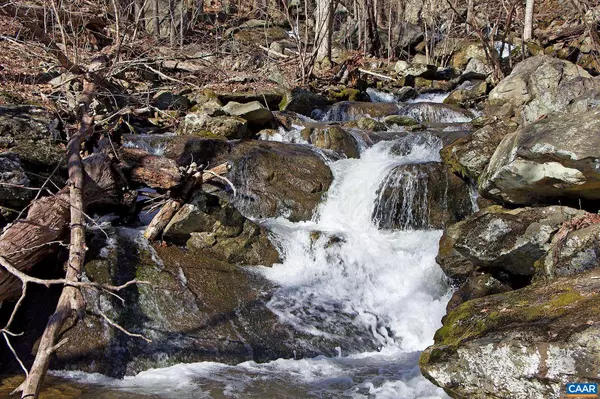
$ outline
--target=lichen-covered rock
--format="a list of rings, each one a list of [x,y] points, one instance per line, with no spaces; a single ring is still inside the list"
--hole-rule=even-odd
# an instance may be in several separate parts
[[[600,110],[581,113],[557,114],[531,124],[505,137],[497,148],[479,182],[480,192],[486,196],[513,204],[535,204],[541,202],[557,203],[561,200],[570,199],[576,202],[579,199],[600,200]]]
[[[444,147],[440,153],[444,162],[450,166],[452,171],[470,179],[476,182],[485,169],[501,141],[511,130],[502,124],[496,123],[487,125],[467,136],[460,138]]]
[[[241,213],[225,200],[209,194],[198,192],[191,201],[183,206],[176,214],[164,230],[164,238],[178,243],[187,242],[189,247],[198,249],[204,256],[217,259],[235,264],[270,266],[274,263],[280,262],[278,252],[268,239],[266,231],[260,226],[244,217]],[[202,233],[202,245],[198,245],[198,237],[197,233]]]
[[[437,162],[402,165],[392,170],[381,185],[373,214],[373,219],[380,228],[389,229],[424,229],[431,228],[438,229],[463,219],[473,213],[473,206],[468,186],[463,180],[451,173],[444,164]]]
[[[455,281],[462,282],[474,271],[482,270],[490,273],[499,280],[516,288],[528,282],[535,273],[535,263],[550,250],[553,235],[559,230],[563,223],[575,217],[582,216],[586,212],[566,207],[555,206],[539,208],[521,208],[509,210],[496,205],[478,212],[466,219],[447,228],[440,241],[440,248],[436,260],[446,275]]]
[[[352,134],[338,126],[325,126],[323,127],[307,128],[302,131],[303,137],[307,139],[308,142],[319,148],[331,150],[345,155],[349,158],[358,158],[360,154],[358,143]]]
[[[0,106],[0,150],[5,151],[9,150],[13,153],[18,155],[25,170],[35,172],[51,172],[56,166],[65,164],[65,140],[60,131],[58,118],[41,108],[30,106]]]
[[[569,223],[564,225],[562,230],[553,237],[550,249],[545,256],[536,263],[537,271],[537,275],[542,278],[549,279],[581,273],[588,270],[600,267],[600,223],[600,217],[595,214],[588,214],[576,219]]]
[[[420,359],[420,367],[423,375],[456,399],[557,399],[563,397],[565,383],[575,381],[600,382],[598,375],[600,364],[600,270],[594,270],[590,272],[561,278],[549,284],[541,283],[517,290],[472,300],[464,303],[450,312],[443,320],[443,326],[435,335],[435,344],[424,351]]]
[[[515,113],[520,116],[525,124],[533,122],[545,115],[554,112],[580,112],[597,106],[600,95],[600,80],[592,77],[584,70],[571,62],[548,56],[537,56],[518,63],[509,76],[504,79],[489,93],[488,104],[492,106],[505,106],[510,105]]]
[[[179,128],[178,134],[183,135],[211,138],[239,139],[248,137],[252,134],[248,128],[248,122],[243,118],[232,116],[210,116],[203,112],[193,112],[187,114]]]
[[[328,190],[333,178],[331,171],[322,158],[305,145],[259,141],[243,141],[235,145],[231,153],[226,156],[233,166],[229,176],[238,190],[238,195],[232,199],[233,205],[245,215],[260,218],[274,217],[285,215],[292,221],[309,220],[312,216],[324,193]]]
[[[270,124],[274,119],[273,114],[260,103],[261,102],[256,101],[245,103],[241,103],[230,101],[222,108],[227,114],[245,119],[250,125],[259,126],[264,126]]]

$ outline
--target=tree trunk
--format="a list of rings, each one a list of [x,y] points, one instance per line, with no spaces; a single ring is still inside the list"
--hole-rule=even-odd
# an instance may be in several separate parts
[[[468,0],[466,21],[467,21],[466,27],[468,35],[469,34],[471,33],[471,26],[473,25],[474,13],[474,0]]]
[[[330,61],[331,59],[331,50],[333,21],[333,0],[316,0],[315,23],[315,46],[317,50],[316,61],[321,63],[323,60]]]
[[[374,5],[373,0],[363,0],[364,4],[363,11],[364,9],[365,33],[365,52],[370,55],[377,56],[380,54],[381,44],[374,12]]]
[[[526,4],[524,20],[524,27],[523,40],[527,42],[533,40],[533,18],[534,4],[534,0],[526,0]]]

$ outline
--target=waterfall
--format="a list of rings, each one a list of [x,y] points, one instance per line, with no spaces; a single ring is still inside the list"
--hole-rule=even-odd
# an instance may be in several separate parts
[[[433,342],[433,335],[440,326],[451,291],[435,259],[441,230],[413,230],[407,221],[405,230],[381,230],[372,217],[378,200],[380,187],[388,181],[401,179],[390,172],[401,166],[439,161],[440,140],[427,140],[417,134],[401,138],[403,151],[397,152],[398,142],[382,141],[363,151],[360,159],[342,159],[329,163],[335,178],[331,188],[311,221],[293,223],[282,217],[264,221],[280,249],[284,262],[269,268],[254,268],[278,286],[267,305],[281,321],[318,339],[339,341],[338,357],[319,357],[312,359],[281,359],[263,364],[245,362],[234,366],[209,362],[176,365],[168,368],[149,370],[122,380],[114,380],[103,376],[70,372],[55,372],[55,374],[131,392],[155,395],[162,398],[201,397],[269,397],[304,398],[310,397],[363,398],[446,399],[445,393],[424,378],[418,368],[419,353]],[[407,182],[407,189],[421,199],[420,175],[405,174],[401,178]],[[412,201],[420,207],[424,201]]]

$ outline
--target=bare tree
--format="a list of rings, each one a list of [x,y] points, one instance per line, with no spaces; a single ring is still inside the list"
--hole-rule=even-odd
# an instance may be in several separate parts
[[[533,20],[534,0],[526,0],[525,14],[524,19],[524,27],[523,40],[528,41],[532,40],[533,36]]]
[[[334,0],[316,0],[315,19],[315,38],[316,60],[318,62],[323,62],[330,63],[331,59],[331,53],[333,26]]]

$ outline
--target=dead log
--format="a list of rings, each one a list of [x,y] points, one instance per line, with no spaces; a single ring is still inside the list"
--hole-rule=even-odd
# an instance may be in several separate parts
[[[93,117],[89,111],[89,107],[95,91],[95,84],[85,79],[83,93],[80,103],[80,114],[81,122],[79,130],[70,139],[67,146],[70,185],[69,190],[70,224],[70,240],[69,255],[65,280],[69,282],[79,282],[85,259],[86,246],[85,239],[85,222],[83,193],[84,189],[85,173],[80,155],[81,145],[93,132]],[[37,398],[50,363],[51,354],[62,344],[58,342],[60,331],[68,319],[74,315],[80,315],[86,307],[79,287],[65,285],[58,302],[55,313],[50,317],[40,341],[39,347],[34,362],[26,379],[15,391],[22,393],[22,398]]]
[[[169,190],[177,186],[181,183],[181,175],[174,160],[161,156],[153,155],[141,149],[125,148],[121,148],[118,153],[121,163],[121,167],[130,182],[141,186]]]
[[[153,241],[160,235],[177,212],[189,200],[195,189],[203,183],[220,177],[224,175],[230,170],[230,166],[227,162],[206,171],[197,172],[190,175],[174,198],[169,199],[153,219],[146,229],[144,235],[149,241]]]
[[[16,221],[6,229],[0,237],[0,255],[19,270],[29,274],[33,267],[50,254],[55,253],[65,238],[68,231],[70,218],[69,200],[70,194],[68,186],[54,195],[43,197],[33,202],[25,218]],[[83,161],[85,172],[84,182],[85,196],[84,207],[116,205],[120,203],[123,184],[115,171],[110,158],[103,154],[94,154]],[[20,296],[21,288],[18,280],[4,269],[0,269],[0,302],[14,300]]]

